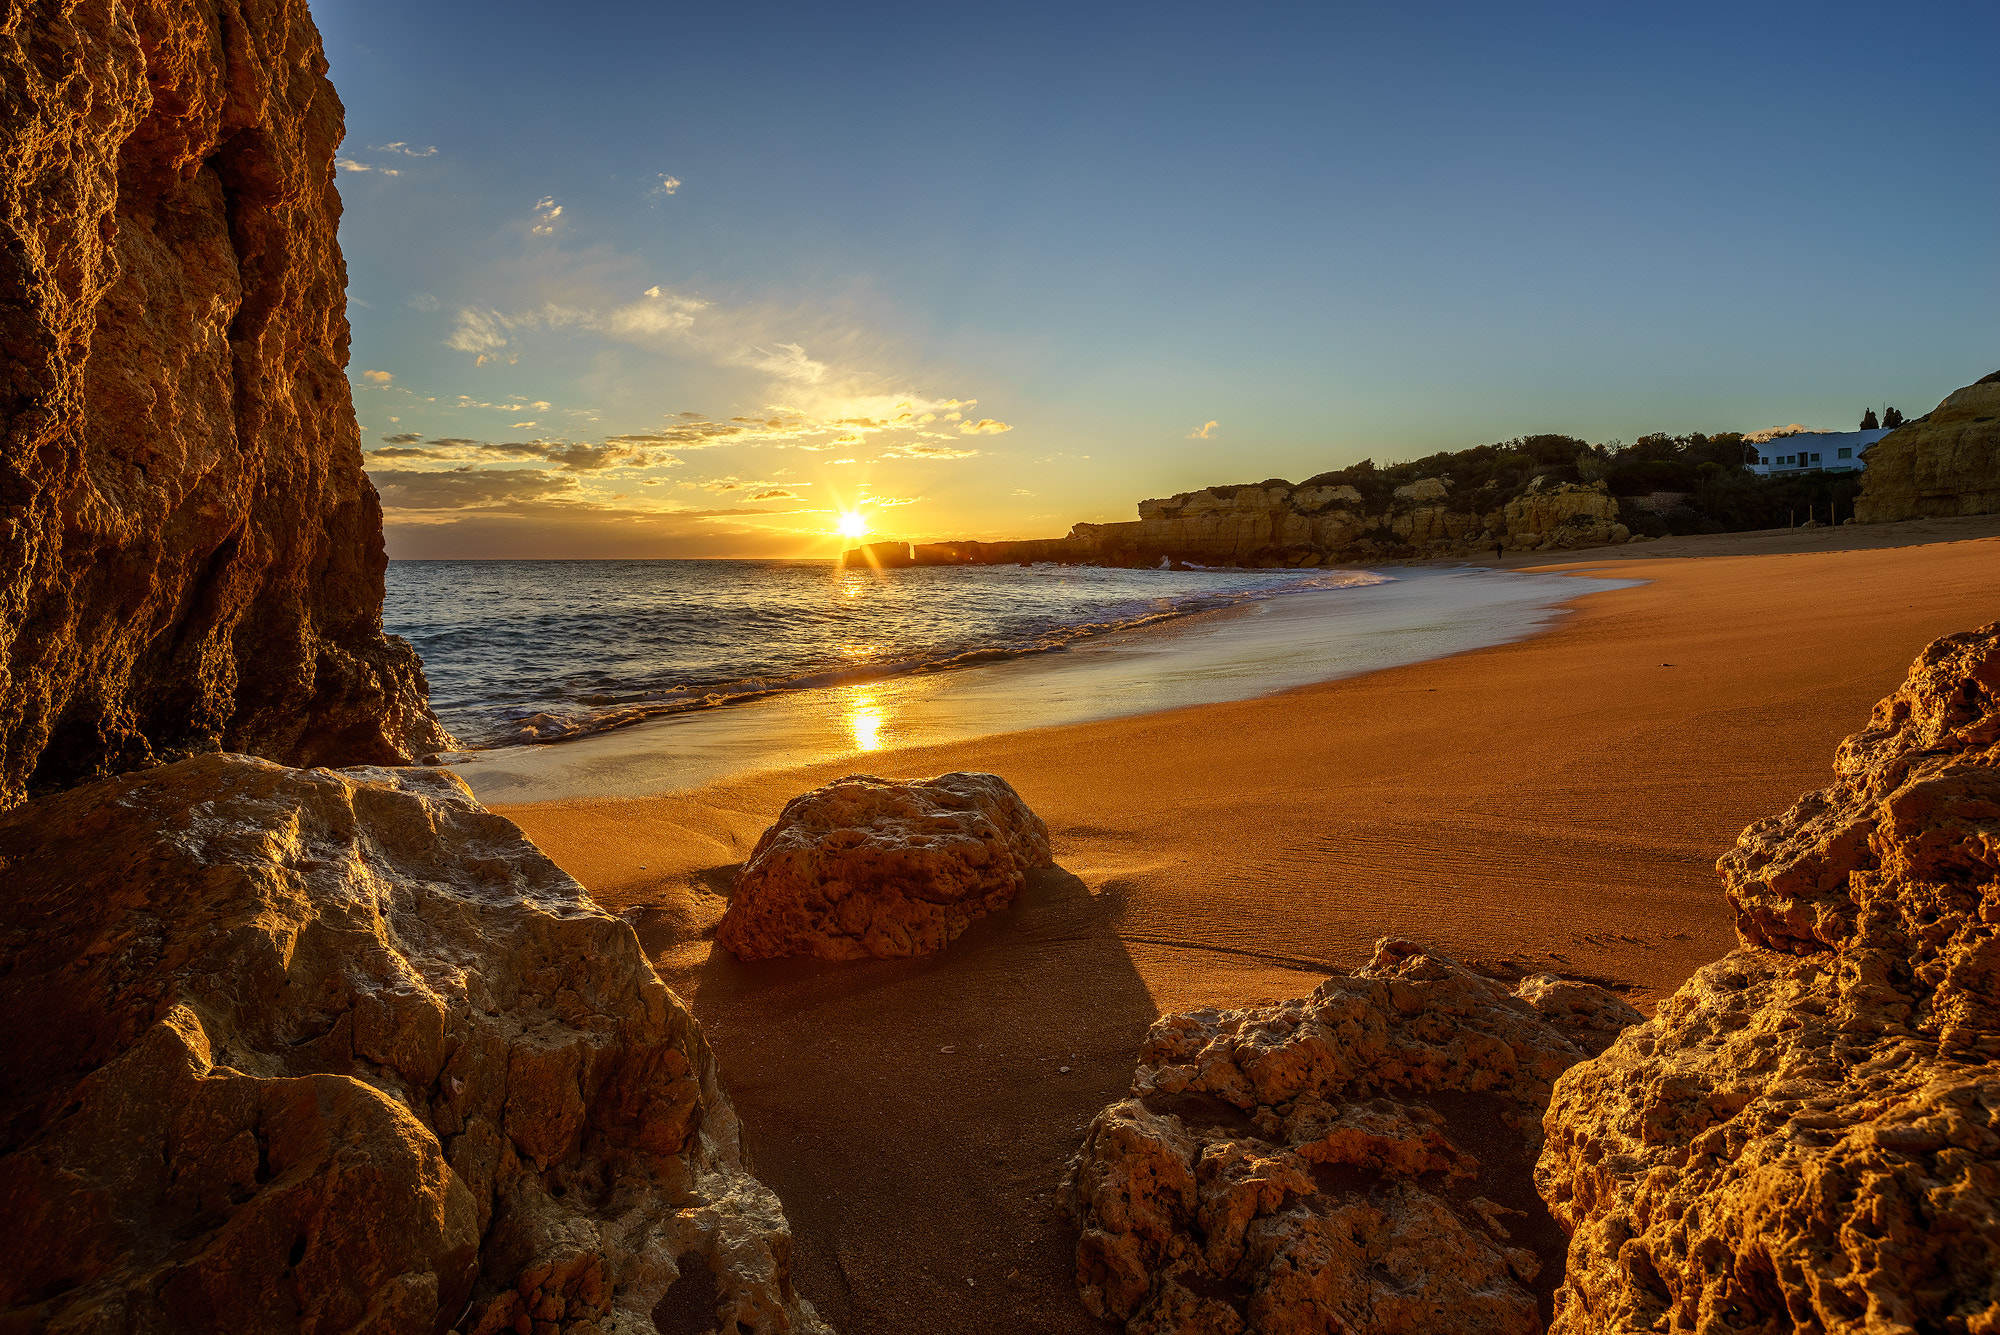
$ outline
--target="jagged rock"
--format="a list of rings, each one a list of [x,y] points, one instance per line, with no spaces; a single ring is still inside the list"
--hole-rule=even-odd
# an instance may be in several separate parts
[[[715,1289],[716,1317],[728,1332],[825,1331],[789,1284],[789,1233],[776,1198],[746,1171],[737,1125],[698,1025],[651,969],[634,935],[445,770],[300,770],[219,754],[79,788],[0,815],[0,960],[0,1213],[0,1328],[25,1331],[345,1330],[592,1335],[652,1331],[651,1311],[677,1277]]]
[[[1618,501],[1607,493],[1604,482],[1583,485],[1563,484],[1552,486],[1537,485],[1504,505],[1504,527],[1509,534],[1537,535],[1543,540],[1535,545],[1561,549],[1612,542],[1614,529],[1624,527],[1617,523]]]
[[[0,807],[71,782],[223,747],[305,764],[397,763],[452,743],[428,711],[426,686],[411,646],[381,633],[384,560],[378,499],[365,476],[344,368],[349,348],[332,163],[343,121],[305,0],[152,0],[131,6],[24,0],[0,19],[0,210],[9,231],[0,252],[0,337],[9,365],[0,406]]]
[[[738,877],[716,939],[742,959],[805,955],[837,960],[910,956],[938,951],[976,919],[1007,905],[1025,885],[1027,870],[1053,865],[1046,827],[1004,779],[990,774],[957,772],[929,780],[895,781],[852,775],[792,800],[758,842]]]
[[[1865,524],[1919,518],[2000,512],[2000,371],[1947,396],[1931,413],[1894,430],[1862,452],[1866,465],[1853,516]]]
[[[1432,503],[1444,500],[1449,491],[1449,480],[1444,478],[1433,477],[1420,479],[1393,489],[1393,498],[1420,504]]]
[[[1076,1258],[1079,1293],[1093,1315],[1124,1321],[1126,1331],[1202,1335],[1540,1331],[1536,1279],[1560,1265],[1561,1241],[1529,1182],[1545,1103],[1556,1075],[1600,1049],[1617,1023],[1637,1023],[1638,1014],[1601,988],[1540,975],[1513,991],[1411,942],[1384,939],[1364,970],[1324,982],[1310,998],[1240,1010],[1204,1010],[1161,1017],[1147,1034],[1129,1097],[1097,1115],[1064,1183],[1065,1204],[1082,1229]]]
[[[1905,682],[1838,751],[1833,784],[1749,829],[1719,863],[1743,945],[1698,973],[1649,1020],[1558,1082],[1537,1177],[1552,1211],[1574,1235],[1554,1330],[1571,1334],[1635,1330],[1776,1332],[2000,1331],[2000,622],[1928,645]]]

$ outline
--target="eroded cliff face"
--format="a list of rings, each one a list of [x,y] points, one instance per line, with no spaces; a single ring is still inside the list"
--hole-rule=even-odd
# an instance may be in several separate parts
[[[1599,1058],[1564,1073],[1550,1105],[1537,1183],[1553,1214],[1573,1235],[1553,1331],[1570,1335],[1633,1330],[1779,1332],[2000,1331],[2000,622],[1929,645],[1904,683],[1839,750],[1833,784],[1747,830],[1720,863],[1742,946],[1704,970]]]
[[[663,1295],[683,1330],[808,1335],[826,1330],[790,1285],[790,1235],[776,1198],[746,1170],[738,1126],[697,1023],[651,968],[635,936],[445,769],[296,770],[241,756],[211,755],[41,798],[0,817],[0,1070],[0,1327],[11,1330],[503,1332],[574,1335],[650,1332]]]
[[[411,647],[380,632],[383,556],[378,498],[364,475],[345,369],[348,341],[332,162],[343,119],[304,0],[141,0],[135,5],[29,0],[0,21],[0,219],[0,336],[8,371],[0,390],[0,805],[99,775],[226,747],[302,764],[398,763],[450,742],[428,711],[426,685]]]
[[[1861,494],[1855,502],[1855,517],[1864,522],[1889,522],[1906,519],[2000,512],[2000,371],[1947,396],[1931,413],[1890,433],[1863,452],[1867,465]]]

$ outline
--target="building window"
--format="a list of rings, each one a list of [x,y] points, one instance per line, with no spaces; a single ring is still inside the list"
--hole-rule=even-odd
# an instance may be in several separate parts
[[[1819,463],[1821,458],[1820,453],[1812,453],[1810,457],[1812,463]]]
[[[1851,448],[1840,448],[1838,451],[1838,458],[1842,460],[1847,460],[1852,458],[1852,452]]]

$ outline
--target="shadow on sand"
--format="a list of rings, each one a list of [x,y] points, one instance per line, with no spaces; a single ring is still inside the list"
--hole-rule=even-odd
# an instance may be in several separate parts
[[[719,948],[693,969],[664,975],[692,1004],[723,1067],[759,1177],[779,1194],[794,1232],[797,1286],[838,1330],[872,1332],[1098,1332],[1116,1327],[1090,1319],[1076,1296],[1073,1277],[1074,1230],[1058,1209],[1055,1190],[1091,1116],[1127,1091],[1138,1044],[1157,1011],[1116,931],[1120,900],[1057,868],[1036,872],[1010,909],[976,923],[939,955],[906,960],[829,963],[809,959],[745,964]],[[686,939],[679,916],[644,914],[635,925],[652,956]],[[726,893],[735,868],[718,868],[697,877],[709,891]],[[677,1311],[671,1291],[659,1315],[665,1330]]]

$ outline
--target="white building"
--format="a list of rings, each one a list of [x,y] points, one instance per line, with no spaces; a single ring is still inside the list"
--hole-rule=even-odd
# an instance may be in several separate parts
[[[1772,438],[1754,444],[1756,460],[1746,465],[1751,472],[1767,476],[1807,471],[1842,472],[1863,470],[1865,464],[1861,456],[1864,449],[1888,434],[1885,429],[1841,433],[1829,432],[1809,432]]]

